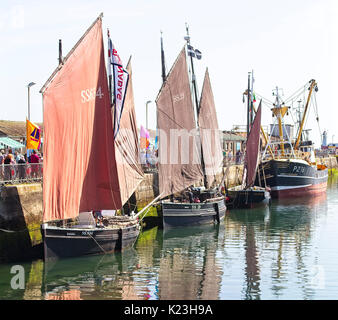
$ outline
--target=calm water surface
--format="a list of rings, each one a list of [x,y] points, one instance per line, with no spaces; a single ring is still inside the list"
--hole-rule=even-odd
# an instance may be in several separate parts
[[[290,199],[286,201],[274,201],[270,207],[251,210],[233,210],[228,212],[224,222],[218,226],[208,226],[197,228],[186,228],[165,232],[157,227],[143,232],[132,249],[119,254],[59,260],[58,262],[45,264],[40,260],[22,264],[25,271],[25,289],[12,290],[10,286],[11,278],[10,269],[14,264],[0,265],[0,299],[224,299],[338,299],[338,178],[329,179],[328,192],[323,196],[304,199]]]

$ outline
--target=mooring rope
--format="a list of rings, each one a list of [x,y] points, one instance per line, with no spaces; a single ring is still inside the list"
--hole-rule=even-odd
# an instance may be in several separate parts
[[[91,234],[88,234],[90,238],[91,237],[93,239],[98,246],[103,252],[104,254],[108,254],[107,253],[102,247]]]

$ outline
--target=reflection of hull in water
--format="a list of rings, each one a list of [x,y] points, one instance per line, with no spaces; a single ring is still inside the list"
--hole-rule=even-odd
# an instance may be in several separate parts
[[[238,223],[241,225],[248,223],[260,224],[261,222],[262,224],[268,219],[269,219],[271,211],[271,207],[267,205],[263,206],[256,206],[252,208],[247,208],[235,209],[231,210],[229,215],[228,216],[229,221],[233,222]]]
[[[285,206],[300,205],[305,205],[312,206],[317,205],[325,201],[327,197],[327,193],[319,193],[321,194],[303,196],[301,197],[295,197],[286,199],[286,198],[277,199],[276,202],[279,205]]]
[[[254,209],[232,210],[229,216],[229,220],[241,226],[248,224],[253,224],[264,227],[265,230],[274,234],[278,230],[282,230],[287,233],[298,232],[306,230],[310,227],[314,214],[318,208],[324,205],[325,207],[326,193],[315,196],[298,197],[287,199],[277,199],[273,200],[271,206],[267,206],[266,208]]]
[[[184,227],[173,228],[167,229],[163,229],[162,238],[162,250],[167,247],[169,251],[175,250],[175,248],[188,248],[192,249],[194,247],[198,252],[202,247],[207,248],[217,248],[218,243],[222,243],[225,232],[224,224],[222,223],[220,224],[211,225],[193,226],[188,228]]]
[[[214,200],[212,198],[209,202],[193,203],[178,203],[162,201],[161,205],[163,220],[163,229],[182,226],[195,226],[207,224],[219,223],[224,218],[226,210],[225,202],[224,198],[220,199],[218,198]]]
[[[124,249],[133,245],[139,234],[139,225],[137,223],[131,225],[118,228],[71,228],[57,227],[45,225],[42,226],[42,232],[44,243],[44,256],[45,260],[56,258],[74,257],[79,256],[119,251]]]
[[[222,277],[222,270],[223,266],[219,262],[217,256],[219,252],[224,252],[220,247],[224,245],[225,227],[223,223],[222,224],[177,228],[163,230],[163,239],[161,247],[161,253],[160,267],[158,273],[158,295],[159,299],[168,300],[173,300],[210,299],[214,300],[219,299],[219,295]]]
[[[46,261],[44,265],[44,277],[43,290],[47,299],[75,299],[77,295],[79,298],[81,293],[90,292],[94,292],[95,286],[101,287],[103,283],[108,284],[118,291],[120,291],[121,273],[125,276],[126,281],[130,281],[127,271],[138,267],[138,257],[136,252],[132,247],[124,251],[113,254],[102,255],[98,255]],[[122,296],[116,296],[118,300]]]
[[[163,230],[163,239],[178,238],[184,238],[192,236],[200,236],[204,234],[214,234],[218,232],[220,228],[219,224],[212,225],[210,224],[208,225],[193,226],[189,228],[181,227],[166,229]]]
[[[271,197],[269,192],[266,189],[258,187],[254,187],[246,189],[242,189],[241,187],[236,187],[227,189],[227,194],[229,199],[227,202],[227,208],[250,208],[258,206],[270,204]]]

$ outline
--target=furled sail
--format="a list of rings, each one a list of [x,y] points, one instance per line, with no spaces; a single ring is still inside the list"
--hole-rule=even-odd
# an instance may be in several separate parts
[[[261,101],[259,107],[256,113],[256,115],[246,142],[245,165],[247,170],[246,179],[246,188],[254,185],[255,178],[258,165],[259,156],[260,140],[261,113]]]
[[[198,132],[195,125],[193,105],[191,95],[187,65],[185,48],[183,48],[175,62],[164,83],[156,100],[157,108],[157,125],[159,136],[159,185],[160,193],[166,196],[183,190],[190,185],[200,182],[203,176],[200,159],[200,149],[198,139]]]
[[[118,182],[117,168],[116,164],[112,120],[104,54],[101,15],[86,32],[64,60],[64,64],[57,69],[41,90],[43,94],[44,114],[44,161],[43,184],[44,221],[73,218],[77,216],[80,211],[89,211],[95,209],[121,209],[121,199]]]
[[[121,198],[122,205],[128,200],[144,177],[143,171],[139,162],[139,149],[138,134],[134,104],[134,99],[132,81],[132,70],[130,59],[127,66],[127,70],[129,74],[129,82],[126,93],[123,111],[120,121],[120,128],[115,139],[115,150],[119,182]]]
[[[221,142],[219,132],[217,117],[214,100],[208,69],[206,69],[205,76],[201,96],[199,110],[199,116],[198,120],[199,124],[204,164],[206,178],[208,188],[212,185],[216,178],[216,174],[221,171],[223,160]]]

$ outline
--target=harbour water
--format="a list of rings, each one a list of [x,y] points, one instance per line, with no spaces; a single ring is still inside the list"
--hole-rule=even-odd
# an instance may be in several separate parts
[[[16,275],[14,264],[0,264],[0,299],[139,299],[143,300],[172,299],[214,299],[218,300],[259,299],[294,299],[301,300],[338,299],[338,176],[329,178],[328,189],[326,195],[302,199],[274,200],[270,207],[259,208],[252,210],[229,210],[222,225],[178,229],[165,232],[157,227],[142,232],[134,247],[121,253],[60,260],[56,262],[45,264],[40,260],[19,264],[24,269],[24,279],[23,288],[13,289],[21,280],[13,279]]]

